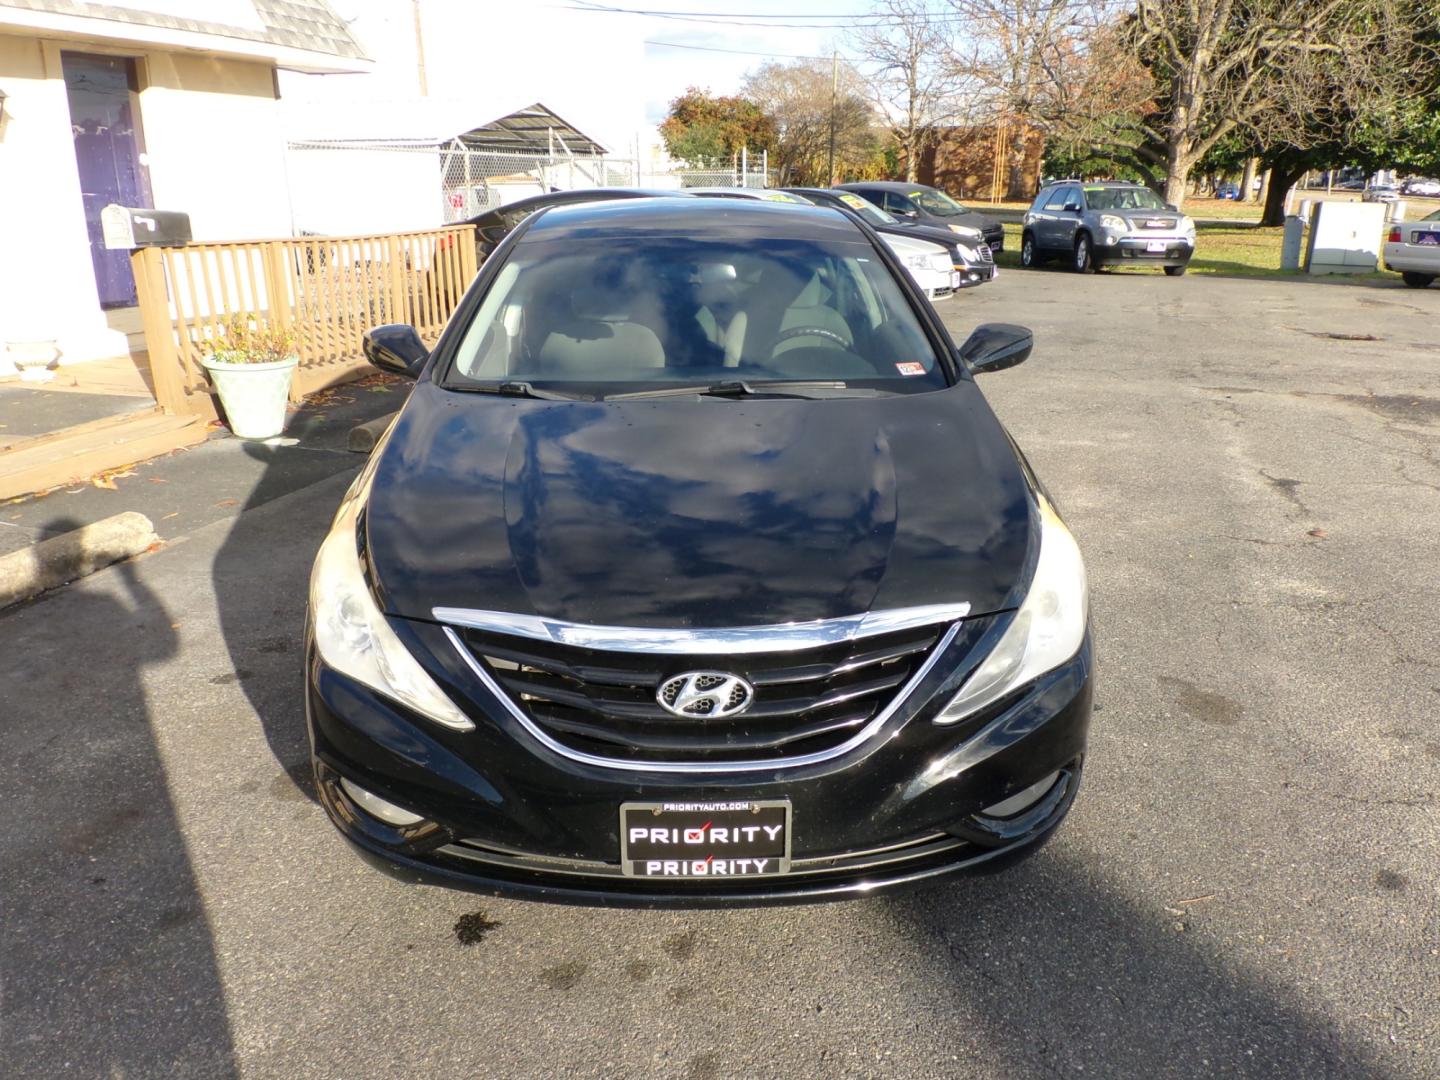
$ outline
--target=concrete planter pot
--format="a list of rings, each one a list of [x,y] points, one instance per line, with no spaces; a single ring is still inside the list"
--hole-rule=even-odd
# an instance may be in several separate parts
[[[53,381],[54,373],[50,368],[61,356],[56,339],[27,341],[12,341],[5,344],[4,356],[19,373],[22,381],[41,382]]]
[[[299,357],[266,363],[226,363],[208,357],[202,361],[218,393],[229,426],[236,436],[249,439],[266,439],[279,435],[283,431],[290,386]]]

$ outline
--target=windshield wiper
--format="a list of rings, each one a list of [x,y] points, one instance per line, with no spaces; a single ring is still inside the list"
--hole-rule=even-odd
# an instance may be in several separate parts
[[[446,388],[464,392],[487,393],[509,396],[561,401],[595,401],[594,396],[571,394],[537,388],[527,381],[505,381],[494,384],[451,385]]]
[[[780,397],[805,398],[824,395],[814,395],[803,392],[811,390],[846,390],[846,382],[835,380],[749,382],[735,379],[706,385],[672,387],[607,395],[605,400],[610,401],[662,397],[693,396],[697,395],[706,396],[739,398],[744,397]]]

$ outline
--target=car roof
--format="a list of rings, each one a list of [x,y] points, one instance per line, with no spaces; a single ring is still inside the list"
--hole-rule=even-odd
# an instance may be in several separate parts
[[[898,181],[863,181],[837,185],[837,190],[857,190],[864,189],[885,190],[903,192],[918,190],[940,190],[930,185]]]
[[[509,214],[517,211],[530,212],[547,207],[572,203],[656,197],[683,196],[684,192],[673,190],[626,188],[603,188],[595,187],[543,193],[491,207],[469,218],[465,223],[478,225],[484,219],[502,212]]]
[[[783,188],[763,188],[709,186],[684,189],[687,194],[699,196],[743,199],[759,201],[791,202],[793,199],[776,196],[793,196],[793,192]],[[794,195],[793,201],[798,202],[800,197]]]
[[[839,210],[814,205],[744,199],[702,198],[651,198],[575,204],[549,209],[534,221],[522,241],[642,235],[724,238],[729,237],[824,240],[840,242],[864,242],[864,233],[854,220]]]

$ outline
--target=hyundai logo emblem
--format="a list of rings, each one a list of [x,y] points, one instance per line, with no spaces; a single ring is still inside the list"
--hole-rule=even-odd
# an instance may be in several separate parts
[[[714,671],[694,671],[677,675],[662,682],[656,693],[656,701],[668,712],[678,717],[711,719],[733,716],[745,711],[753,703],[754,689],[745,679],[727,673]]]

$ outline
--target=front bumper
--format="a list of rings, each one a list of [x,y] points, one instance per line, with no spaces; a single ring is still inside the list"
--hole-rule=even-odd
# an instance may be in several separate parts
[[[1113,264],[1138,263],[1166,266],[1186,266],[1195,251],[1194,241],[1190,237],[1170,235],[1149,236],[1139,235],[1119,237],[1115,243],[1094,243],[1093,256],[1100,262]],[[1160,251],[1150,251],[1151,245],[1162,243],[1166,246]]]
[[[876,738],[841,757],[813,765],[729,774],[640,773],[588,765],[557,755],[533,740],[459,663],[447,659],[438,627],[409,623],[412,646],[452,696],[480,721],[475,731],[460,733],[441,728],[326,667],[307,643],[307,717],[320,800],[337,826],[371,861],[403,879],[558,902],[636,906],[725,906],[841,899],[995,865],[1044,840],[1067,813],[1078,786],[1091,709],[1091,649],[1088,637],[1077,656],[990,711],[947,729],[930,720],[979,658],[945,656]],[[793,870],[784,876],[654,881],[622,875],[619,857],[619,805],[625,801],[676,799],[789,799],[792,805]],[[396,829],[357,807],[338,783],[343,778],[424,818],[420,823]],[[1060,776],[1032,805],[1002,822],[980,812],[1058,771]]]
[[[954,268],[955,272],[955,289],[961,289],[974,287],[988,282],[994,279],[996,275],[996,267],[992,264],[978,264],[956,263]]]

